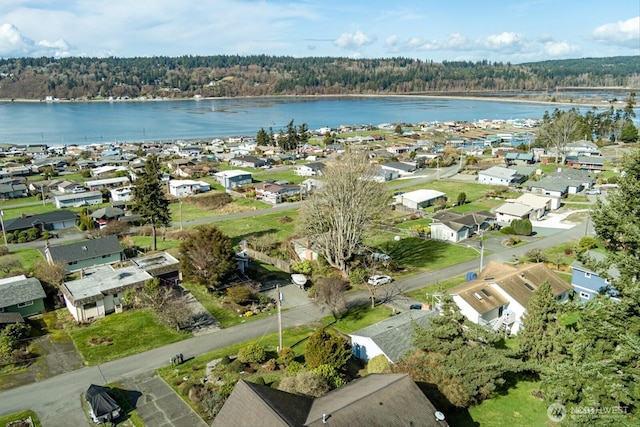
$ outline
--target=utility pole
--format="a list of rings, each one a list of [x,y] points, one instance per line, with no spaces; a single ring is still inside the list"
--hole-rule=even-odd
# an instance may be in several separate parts
[[[180,228],[181,232],[183,230],[182,213],[182,200],[183,199],[179,198],[179,212],[180,224]]]
[[[279,285],[276,285],[277,310],[278,314],[278,338],[279,340],[278,351],[282,350],[283,346],[282,328],[281,305],[282,295],[279,290]]]

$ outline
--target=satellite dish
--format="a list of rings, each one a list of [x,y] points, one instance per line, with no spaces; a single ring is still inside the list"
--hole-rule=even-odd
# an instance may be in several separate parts
[[[401,237],[397,235],[394,237],[395,242],[396,241],[400,241],[401,239]]]
[[[442,412],[438,411],[435,412],[435,417],[437,421],[443,421],[445,420],[445,416]]]

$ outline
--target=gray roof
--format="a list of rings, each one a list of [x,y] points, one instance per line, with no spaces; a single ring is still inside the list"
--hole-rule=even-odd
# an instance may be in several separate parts
[[[580,186],[582,182],[559,176],[548,176],[541,179],[537,182],[531,182],[526,184],[531,188],[540,188],[544,189],[548,191],[552,191],[567,192],[569,186]]]
[[[407,172],[412,172],[416,170],[416,166],[406,163],[400,162],[396,162],[390,161],[392,162],[385,162],[380,165],[380,166],[390,168]]]
[[[479,174],[494,177],[501,179],[512,179],[517,172],[516,170],[506,168],[498,166],[494,166],[485,170],[477,172]]]
[[[414,320],[419,325],[423,327],[428,327],[430,323],[430,319],[438,316],[438,312],[423,310],[409,310],[352,333],[349,336],[357,336],[368,337],[372,339],[390,360],[396,362],[402,358],[407,352],[415,350],[413,343],[415,333],[413,325]]]
[[[432,427],[448,425],[435,419],[436,409],[411,378],[406,374],[370,374],[315,399],[275,390],[267,386],[240,380],[213,422],[212,427],[221,426],[274,426],[321,426],[328,425],[350,427],[373,426],[401,426],[410,425]]]
[[[89,302],[101,299],[107,294],[115,294],[125,290],[143,285],[146,281],[152,278],[150,274],[136,266],[132,266],[115,269],[110,266],[103,266],[84,270],[83,278],[73,281],[65,282],[63,286],[63,292],[68,299],[77,306]]]
[[[73,194],[57,195],[53,197],[59,201],[64,201],[77,199],[78,200],[94,199],[98,198],[102,201],[102,196],[101,192],[97,191],[86,191],[88,192]]]
[[[110,235],[101,238],[86,240],[75,243],[56,246],[51,246],[48,250],[53,261],[66,261],[67,263],[89,259],[122,252],[122,248],[116,235]]]
[[[71,211],[65,210],[59,210],[41,214],[31,215],[8,220],[4,220],[5,230],[9,231],[21,230],[33,227],[37,224],[42,224],[46,225],[64,221],[75,221],[77,215]]]
[[[24,302],[45,298],[46,295],[38,279],[32,277],[28,278],[23,275],[0,279],[0,308],[12,306]]]
[[[103,219],[101,218],[109,219],[116,218],[124,215],[124,211],[122,209],[109,206],[107,207],[98,209],[91,214],[91,217],[95,219]]]

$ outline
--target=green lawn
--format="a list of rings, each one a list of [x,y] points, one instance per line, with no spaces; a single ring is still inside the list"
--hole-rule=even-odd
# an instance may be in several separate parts
[[[23,411],[3,416],[0,416],[0,426],[6,426],[10,423],[14,421],[23,420],[31,417],[35,427],[41,427],[41,424],[37,416],[34,411],[26,410],[28,411]]]
[[[548,420],[547,413],[548,405],[543,401],[533,396],[532,392],[539,390],[539,382],[520,380],[514,387],[509,389],[506,394],[494,396],[490,399],[483,402],[479,405],[471,407],[468,411],[475,424],[481,427],[534,427],[556,425]],[[448,415],[448,420],[451,426],[467,426],[466,422],[460,424],[455,413]]]
[[[35,264],[39,261],[44,261],[45,258],[39,250],[34,248],[22,248],[18,249],[11,249],[10,254],[16,256],[21,262],[22,268],[27,271],[32,271]]]
[[[473,249],[451,244],[423,239],[416,237],[407,237],[403,238],[398,241],[394,240],[394,234],[382,231],[377,231],[376,235],[369,238],[367,242],[371,247],[378,249],[378,251],[390,255],[394,262],[408,270],[404,272],[404,275],[415,274],[417,270],[434,270],[473,259],[477,257],[477,252]]]
[[[176,331],[161,324],[152,311],[146,310],[129,311],[99,319],[88,325],[79,326],[68,323],[69,333],[86,363],[90,365],[94,365],[140,353],[191,337],[190,333]],[[108,340],[102,344],[98,343],[99,340]]]
[[[365,305],[357,306],[351,308],[335,323],[333,316],[327,316],[322,319],[323,325],[328,325],[345,334],[348,334],[381,321],[392,316],[393,310],[385,305],[377,305],[374,309],[368,304]]]
[[[306,177],[297,175],[293,168],[286,170],[281,170],[273,171],[270,169],[257,171],[253,173],[254,182],[273,181],[287,181],[291,184],[300,184]]]
[[[425,287],[418,289],[410,291],[404,294],[405,295],[417,301],[424,302],[434,302],[432,301],[427,301],[427,294],[442,293],[448,290],[465,282],[465,276],[458,276],[447,280],[429,285]]]
[[[457,201],[458,195],[463,191],[466,195],[466,201],[471,202],[483,198],[487,192],[495,189],[493,186],[484,184],[452,181],[430,181],[430,182],[418,184],[404,188],[403,191],[408,192],[420,189],[430,189],[445,192],[450,203]]]
[[[278,241],[283,241],[292,234],[295,226],[295,221],[298,216],[298,209],[292,209],[290,210],[280,211],[271,213],[259,212],[252,216],[227,220],[216,223],[218,227],[234,240],[234,244],[251,235],[257,235],[269,233],[275,233]],[[294,220],[290,222],[280,222],[279,220],[284,217],[288,217]]]

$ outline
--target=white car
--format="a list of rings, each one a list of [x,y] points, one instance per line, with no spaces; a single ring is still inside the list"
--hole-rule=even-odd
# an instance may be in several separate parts
[[[384,275],[372,275],[368,280],[368,284],[372,286],[378,286],[383,285],[389,283],[393,280],[390,276]]]

